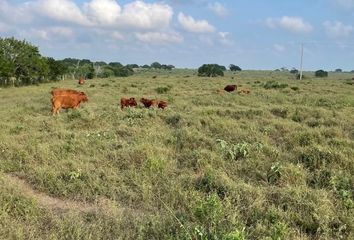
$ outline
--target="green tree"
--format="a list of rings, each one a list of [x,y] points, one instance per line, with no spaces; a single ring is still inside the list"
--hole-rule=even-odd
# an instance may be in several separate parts
[[[12,80],[12,85],[16,85],[16,86],[32,84],[40,82],[43,82],[49,73],[49,68],[45,58],[40,55],[38,48],[32,45],[24,40],[21,41],[14,38],[0,38],[0,62],[4,64],[4,66],[0,68],[1,70],[0,74],[0,78],[8,84],[8,80]]]
[[[319,70],[315,72],[315,76],[318,77],[328,77],[328,72],[323,70]]]
[[[67,71],[68,68],[65,65],[62,61],[58,61],[54,59],[49,57],[48,59],[47,57],[47,62],[49,69],[49,76],[48,76],[50,80],[55,80],[53,81],[59,80],[59,77],[63,76]]]
[[[136,68],[139,68],[139,65],[137,64],[128,64],[125,66],[132,69]]]
[[[157,62],[153,62],[151,65],[151,68],[160,69],[161,68],[161,64]]]
[[[223,76],[224,76],[224,74],[223,69],[226,68],[217,64],[205,64],[200,67],[199,66],[198,72],[198,76],[210,77]]]
[[[242,71],[242,69],[240,67],[233,64],[230,64],[229,67],[230,71]]]
[[[290,73],[294,74],[298,74],[299,72],[296,68],[292,68],[290,71]]]

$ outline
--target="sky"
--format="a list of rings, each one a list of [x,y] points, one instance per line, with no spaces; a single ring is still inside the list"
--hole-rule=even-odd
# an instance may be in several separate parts
[[[59,59],[68,57],[90,59],[94,61],[116,61],[125,64],[150,64],[155,61],[165,64],[172,64],[177,67],[195,68],[205,63],[217,63],[223,65],[235,64],[244,69],[275,69],[283,67],[291,68],[300,66],[301,44],[304,43],[304,70],[332,70],[339,68],[346,70],[354,70],[354,0],[198,0],[169,0],[159,1],[147,0],[143,1],[121,0],[0,0],[0,37],[13,37],[26,40],[39,47],[41,54]]]

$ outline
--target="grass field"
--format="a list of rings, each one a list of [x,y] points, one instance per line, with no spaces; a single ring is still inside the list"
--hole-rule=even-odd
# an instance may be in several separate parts
[[[0,89],[0,239],[221,239],[230,240],[253,239],[354,239],[354,84],[351,74],[333,73],[326,79],[311,78],[312,73],[305,73],[306,79],[297,82],[289,73],[265,71],[244,71],[235,74],[227,73],[225,77],[209,78],[197,77],[193,70],[175,70],[171,72],[141,72],[127,78],[101,79],[88,80],[82,87],[72,80],[27,87]],[[51,117],[50,92],[52,87],[80,89],[88,95],[89,101],[76,110],[62,111],[59,116]],[[165,100],[170,104],[166,110],[137,108],[121,111],[118,104],[121,97],[148,97]],[[214,91],[232,83],[252,90],[248,96],[234,93],[219,94]]]

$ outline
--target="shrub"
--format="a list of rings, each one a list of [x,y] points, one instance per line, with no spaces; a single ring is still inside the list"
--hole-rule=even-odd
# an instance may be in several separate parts
[[[295,87],[291,87],[291,89],[295,91],[299,91],[299,87],[293,86]]]
[[[294,69],[290,70],[290,73],[294,74],[298,74],[299,72],[296,68],[292,68]]]
[[[272,81],[268,81],[262,86],[266,89],[280,89],[288,87],[288,84],[284,84],[284,83],[281,84],[273,80]]]
[[[159,94],[163,94],[168,92],[169,90],[170,92],[171,87],[167,86],[162,86],[164,87],[159,87],[154,90]]]
[[[287,109],[279,108],[273,108],[272,110],[271,108],[271,113],[276,116],[283,118],[286,118],[288,113],[288,110]]]
[[[331,151],[325,150],[318,148],[308,148],[301,152],[299,156],[299,161],[303,163],[305,167],[309,169],[310,171],[314,171],[319,169],[335,160],[337,160],[336,157]]]
[[[232,71],[242,71],[242,69],[240,67],[233,64],[230,64],[229,68],[231,72]]]
[[[217,64],[205,64],[200,67],[199,66],[198,72],[198,76],[209,77],[224,76],[224,72],[223,71],[225,67]]]
[[[213,171],[209,171],[207,172],[197,179],[196,184],[196,189],[200,191],[202,191],[208,194],[215,193],[221,198],[219,199],[224,199],[228,190],[226,186],[221,182],[220,177],[216,175]]]
[[[295,73],[296,79],[298,79],[299,80],[301,75],[298,73],[296,75]],[[306,79],[307,78],[303,73],[302,78],[302,79]]]
[[[165,121],[166,121],[166,123],[170,125],[175,126],[180,122],[181,118],[182,117],[178,114],[175,115],[167,117]]]
[[[315,72],[315,76],[318,77],[328,77],[328,72],[323,70],[318,70]]]

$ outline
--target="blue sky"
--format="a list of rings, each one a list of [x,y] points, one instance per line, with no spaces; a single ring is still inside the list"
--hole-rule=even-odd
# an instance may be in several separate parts
[[[270,69],[300,67],[300,44],[304,42],[304,69],[315,70],[322,68],[328,70],[339,68],[346,70],[354,70],[354,0],[217,0],[166,0],[162,1],[100,0],[0,0],[0,37],[13,37],[25,39],[38,46],[42,54],[59,59],[67,57],[86,58],[96,61],[118,61],[124,63],[149,64],[156,61],[181,67],[197,67],[204,63],[219,63],[227,66],[231,63],[238,65],[244,69]]]

